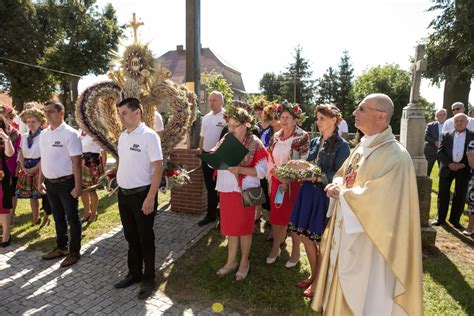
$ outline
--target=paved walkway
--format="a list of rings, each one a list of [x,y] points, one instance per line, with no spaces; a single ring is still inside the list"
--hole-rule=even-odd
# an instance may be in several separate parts
[[[127,273],[126,262],[126,252],[127,246],[123,236],[122,229],[118,227],[82,247],[82,258],[77,264],[69,268],[60,268],[59,261],[44,261],[40,259],[42,252],[26,251],[17,245],[0,250],[0,315],[39,314],[70,314],[105,315],[110,314],[119,315],[212,315],[211,309],[201,310],[191,306],[179,306],[164,294],[158,291],[146,301],[141,301],[136,298],[139,286],[135,285],[125,289],[117,290],[112,285]],[[156,249],[156,269],[163,269],[180,257],[187,249],[207,233],[212,226],[208,225],[202,228],[196,225],[201,217],[164,211],[157,214],[155,221]]]

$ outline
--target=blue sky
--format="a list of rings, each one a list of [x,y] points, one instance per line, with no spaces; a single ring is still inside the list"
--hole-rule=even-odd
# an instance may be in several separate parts
[[[299,44],[303,49],[303,56],[310,60],[314,78],[320,77],[328,67],[337,65],[344,50],[348,50],[356,75],[360,74],[367,68],[381,64],[394,63],[408,70],[410,66],[409,59],[419,41],[429,33],[428,25],[435,14],[426,11],[430,5],[430,0],[360,0],[356,1],[342,0],[323,1],[317,0],[242,0],[238,1],[224,0],[201,0],[201,41],[203,47],[209,47],[242,73],[247,92],[258,92],[258,84],[264,72],[282,72],[292,59],[294,48]],[[148,44],[156,57],[185,43],[185,0],[166,1],[162,0],[100,0],[96,3],[101,7],[110,1],[116,9],[119,23],[124,24],[130,21],[133,11],[146,24],[138,30],[140,40]],[[442,88],[432,87],[426,79],[422,81],[421,94],[439,107],[442,102]],[[89,85],[106,77],[88,76],[81,80],[79,89],[84,89]],[[127,33],[131,39],[132,31],[127,29]],[[471,93],[471,104],[474,100],[474,93]]]

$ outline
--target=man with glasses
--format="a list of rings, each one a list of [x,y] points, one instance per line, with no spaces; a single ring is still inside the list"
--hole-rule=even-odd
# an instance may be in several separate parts
[[[74,264],[80,259],[81,237],[82,228],[78,210],[78,199],[82,194],[82,181],[81,164],[82,146],[79,132],[64,122],[64,107],[60,102],[50,101],[44,105],[45,115],[49,126],[41,132],[39,140],[41,158],[38,185],[40,193],[47,195],[55,223],[57,247],[42,257],[43,260],[49,260],[61,257],[67,256],[61,263],[61,267],[66,267]],[[68,238],[68,223],[70,228],[70,242]]]
[[[425,140],[424,153],[428,163],[427,173],[428,177],[430,176],[432,169],[437,158],[437,153],[440,141],[442,134],[442,130],[445,123],[447,117],[447,113],[446,109],[442,108],[437,110],[435,114],[436,120],[432,122],[428,123],[425,132]]]
[[[444,125],[443,126],[442,132],[443,134],[448,132],[454,129],[454,117],[456,114],[465,112],[465,107],[463,103],[461,102],[456,102],[452,104],[451,108],[453,113],[453,117],[450,118],[446,120]],[[474,119],[472,118],[468,118],[468,123],[467,128],[474,131]]]
[[[416,175],[410,153],[395,139],[390,126],[390,121],[394,108],[392,100],[385,94],[371,94],[365,98],[354,112],[355,127],[361,130],[365,135],[335,176],[332,183],[327,185],[325,189],[331,200],[328,214],[331,218],[321,242],[322,257],[318,263],[320,268],[312,308],[327,315],[423,315],[421,237]]]

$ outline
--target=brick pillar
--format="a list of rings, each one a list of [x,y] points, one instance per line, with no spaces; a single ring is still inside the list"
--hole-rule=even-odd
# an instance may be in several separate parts
[[[171,190],[171,210],[175,212],[179,212],[197,214],[201,213],[207,209],[207,191],[203,180],[202,169],[200,168],[189,175],[191,178],[191,183]],[[185,169],[189,171],[199,166],[201,160],[195,155],[200,152],[196,149],[176,148],[171,155],[171,160],[174,162],[179,163],[184,165]]]

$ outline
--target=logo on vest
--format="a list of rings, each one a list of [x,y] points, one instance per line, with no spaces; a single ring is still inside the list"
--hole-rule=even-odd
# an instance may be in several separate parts
[[[62,148],[63,146],[61,143],[61,141],[55,141],[52,146],[53,147],[57,147]]]
[[[141,149],[139,148],[139,144],[133,144],[132,148],[131,146],[130,149],[132,151],[141,152]]]

